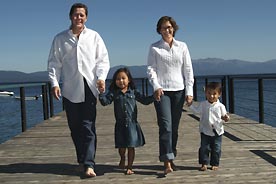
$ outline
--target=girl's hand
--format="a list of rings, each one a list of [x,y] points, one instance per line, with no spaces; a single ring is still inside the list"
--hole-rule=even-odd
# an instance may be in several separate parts
[[[161,97],[164,93],[162,88],[157,89],[154,93],[154,98],[157,100],[155,101],[160,101],[161,99]]]
[[[98,90],[100,93],[104,93],[105,89],[105,81],[101,80],[98,80],[97,82],[97,86]]]

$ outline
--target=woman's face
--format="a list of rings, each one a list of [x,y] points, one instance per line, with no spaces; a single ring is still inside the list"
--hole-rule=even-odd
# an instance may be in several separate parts
[[[77,28],[81,29],[83,28],[85,23],[87,19],[86,13],[84,8],[76,8],[74,12],[70,18],[71,20],[72,27],[73,29]]]
[[[166,41],[171,41],[173,38],[174,29],[170,22],[168,21],[166,22],[164,22],[161,26],[160,32],[162,36],[162,38]]]

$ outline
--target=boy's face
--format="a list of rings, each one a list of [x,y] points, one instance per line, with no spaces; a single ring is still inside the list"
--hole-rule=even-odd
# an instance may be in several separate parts
[[[209,102],[209,103],[213,104],[211,103],[217,102],[217,101],[221,94],[220,93],[218,90],[210,89],[206,89],[205,93],[206,97]]]

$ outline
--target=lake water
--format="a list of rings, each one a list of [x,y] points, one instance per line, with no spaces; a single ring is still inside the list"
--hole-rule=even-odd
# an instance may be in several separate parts
[[[21,119],[20,100],[16,99],[13,97],[0,97],[0,144],[21,133]],[[235,83],[235,114],[237,114],[256,121],[259,121],[258,115],[258,100],[257,81],[241,81]],[[265,113],[264,117],[264,123],[276,127],[276,80],[270,80],[264,82],[264,99],[265,103],[264,108]],[[42,99],[40,98],[37,100],[26,100],[27,122],[27,128],[30,128],[43,121],[43,108]],[[34,87],[25,87],[25,96],[33,96],[41,94],[41,86]],[[62,102],[54,99],[54,115],[62,111]],[[198,101],[205,100],[203,89],[199,87],[204,85],[203,81],[202,83],[198,82]],[[19,96],[19,88],[15,88],[11,89],[6,89],[15,93],[15,96]],[[140,82],[134,81],[137,87],[142,93],[142,88]],[[149,85],[149,94],[152,94],[152,89]]]
[[[7,96],[0,96],[0,144],[7,140],[21,133],[21,105],[20,100],[15,98],[15,96],[20,96],[19,88],[14,88],[10,89],[4,89],[15,93],[13,97]],[[27,129],[34,126],[39,123],[43,122],[43,105],[41,97],[36,100],[26,100],[26,113]],[[40,96],[41,92],[41,86],[34,87],[25,87],[25,97],[31,96],[35,96],[36,95]],[[55,114],[62,111],[62,104],[60,101],[54,100],[54,112]]]

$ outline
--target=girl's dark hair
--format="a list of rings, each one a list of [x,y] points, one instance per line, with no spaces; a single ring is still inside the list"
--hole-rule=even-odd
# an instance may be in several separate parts
[[[208,89],[219,91],[217,92],[221,93],[222,92],[221,88],[221,86],[222,88],[221,83],[217,82],[209,82],[205,87],[206,92]]]
[[[118,90],[119,89],[116,84],[117,75],[121,72],[123,72],[128,76],[129,84],[129,88],[132,89],[136,89],[132,76],[128,68],[126,67],[122,67],[124,68],[120,68],[114,73],[111,84],[110,83],[109,89],[110,91],[114,90]]]
[[[76,3],[72,5],[70,10],[69,17],[70,17],[70,19],[73,14],[75,10],[75,9],[80,8],[84,8],[85,9],[85,13],[87,17],[88,15],[88,9],[86,5],[82,3]]]
[[[170,22],[174,30],[173,35],[174,37],[176,32],[179,28],[178,25],[177,25],[175,20],[171,17],[167,16],[164,16],[160,18],[157,24],[156,30],[158,34],[161,34],[161,28],[162,24],[168,21]]]

